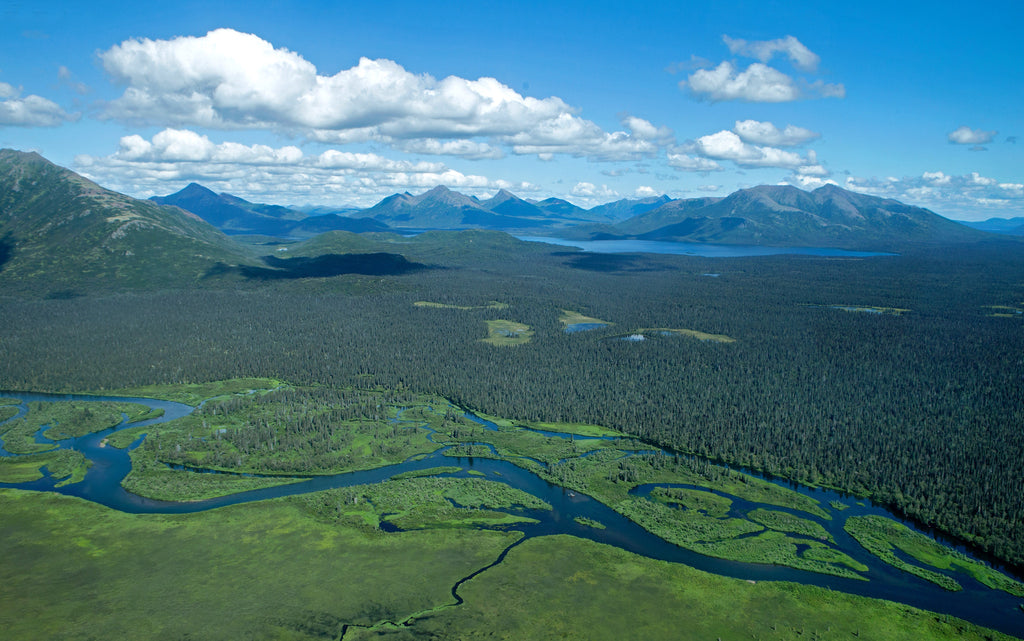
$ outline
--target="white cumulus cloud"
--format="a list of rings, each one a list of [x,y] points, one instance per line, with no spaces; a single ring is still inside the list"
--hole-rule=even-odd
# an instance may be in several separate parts
[[[669,144],[674,138],[674,134],[670,128],[663,126],[659,127],[644,119],[633,116],[625,116],[622,121],[622,125],[629,130],[633,137],[642,140],[652,141],[662,144]]]
[[[996,131],[986,131],[978,129],[972,129],[966,126],[962,126],[947,135],[949,142],[956,144],[975,145],[982,145],[990,143],[998,132]]]
[[[780,146],[796,146],[810,141],[819,138],[820,134],[804,128],[788,125],[782,130],[778,129],[772,122],[761,122],[754,120],[736,121],[734,130],[744,142],[761,145]]]
[[[767,64],[776,54],[784,54],[796,69],[805,73],[814,73],[821,59],[793,36],[772,40],[754,41],[732,38],[726,35],[722,40],[734,55],[740,55],[759,60],[742,69],[731,61],[722,61],[717,66],[703,65],[688,76],[686,80],[679,83],[680,88],[688,88],[694,96],[715,101],[732,101],[778,103],[813,98],[845,97],[845,87],[841,84],[827,83],[820,79],[811,81],[804,77],[795,78]]]
[[[153,136],[151,142],[137,135],[121,137],[119,149],[114,156],[118,160],[133,161],[168,162],[204,162],[238,164],[293,164],[299,162],[304,155],[297,147],[289,146],[276,149],[265,145],[245,145],[233,142],[214,144],[208,137],[189,130],[166,129]]]
[[[703,95],[715,101],[724,101],[737,100],[749,102],[787,102],[797,100],[801,94],[792,78],[769,66],[759,63],[752,64],[745,70],[740,73],[730,61],[723,61],[713,69],[700,69],[689,75],[687,83],[693,93]]]
[[[906,203],[929,208],[942,215],[956,219],[973,220],[983,220],[993,216],[1008,217],[1024,215],[1024,185],[1003,182],[976,172],[959,175],[936,171],[927,171],[918,176],[875,178],[848,177],[844,186],[848,189],[878,196],[892,198]]]
[[[937,185],[943,185],[951,183],[952,178],[941,171],[937,171],[935,172],[925,172],[921,175],[924,180]]]
[[[766,63],[777,53],[781,53],[788,57],[792,64],[797,68],[806,72],[812,72],[816,70],[821,58],[811,51],[796,38],[790,35],[778,39],[763,41],[750,41],[732,38],[727,35],[722,36],[723,41],[734,55],[741,55],[754,58]]]
[[[327,76],[296,52],[276,47],[258,36],[220,28],[199,37],[179,37],[168,40],[131,39],[98,54],[103,67],[113,79],[127,86],[121,96],[107,104],[103,116],[133,123],[227,129],[256,128],[296,134],[310,140],[336,144],[377,141],[423,153],[450,154],[468,158],[496,157],[498,153],[490,143],[465,143],[481,136],[512,147],[513,153],[544,154],[565,153],[604,161],[652,155],[669,132],[639,119],[629,121],[631,132],[606,132],[557,97],[539,98],[524,96],[493,78],[464,79],[453,75],[438,80],[428,74],[414,74],[393,60],[361,58],[356,65]]]
[[[609,199],[619,198],[619,193],[603,184],[599,186],[589,182],[578,182],[571,190],[572,195],[583,198],[592,199],[598,198]]]
[[[332,149],[324,152],[316,157],[315,164],[318,168],[356,170],[360,171],[428,173],[436,174],[446,172],[446,167],[441,163],[415,162],[389,159],[373,153],[362,153],[344,152]]]
[[[69,121],[79,120],[80,114],[69,114],[54,102],[37,95],[30,95],[20,98],[21,90],[7,83],[0,82],[0,127],[6,126],[29,127],[55,127]]]
[[[659,144],[623,131],[608,133],[592,122],[566,112],[555,118],[539,123],[530,130],[504,137],[503,141],[511,145],[515,154],[536,154],[543,157],[556,153],[607,161],[622,160],[632,160],[653,156],[659,150]]]
[[[431,155],[445,155],[456,156],[472,160],[487,159],[496,159],[504,157],[502,150],[495,146],[487,143],[470,140],[442,140],[430,138],[404,140],[396,144],[397,148],[408,153]]]
[[[117,152],[105,157],[77,156],[74,163],[76,170],[104,186],[140,197],[169,194],[190,182],[198,182],[218,192],[227,192],[250,200],[280,204],[294,203],[341,204],[367,206],[396,191],[428,189],[440,184],[476,195],[503,188],[525,193],[538,190],[535,185],[462,173],[441,163],[388,158],[375,153],[361,153],[331,149],[318,154],[306,155],[296,146],[273,147],[259,144],[249,145],[228,141],[219,143],[191,130],[168,128],[147,139],[138,135],[122,136]]]
[[[705,158],[677,151],[670,151],[667,155],[667,159],[669,166],[686,171],[702,172],[720,171],[724,169],[715,161]]]
[[[738,134],[732,131],[721,131],[716,133],[700,137],[693,144],[694,149],[699,155],[716,160],[728,160],[745,167],[763,167],[794,168],[814,163],[797,153],[766,146],[761,146],[745,143]]]
[[[794,171],[796,175],[803,176],[823,178],[829,176],[830,172],[826,168],[819,164],[811,164],[797,167]]]

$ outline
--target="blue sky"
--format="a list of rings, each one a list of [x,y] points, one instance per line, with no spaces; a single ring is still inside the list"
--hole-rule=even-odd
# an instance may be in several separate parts
[[[484,197],[503,187],[525,198],[561,197],[586,207],[623,197],[725,195],[745,186],[785,183],[812,190],[826,182],[927,207],[947,217],[970,220],[1024,215],[1024,45],[1021,36],[1024,4],[1010,1],[961,4],[910,2],[809,3],[795,2],[590,2],[409,3],[287,2],[44,3],[0,1],[0,146],[36,151],[113,189],[141,197],[168,194],[193,181],[252,200],[280,204],[369,205],[394,192],[419,193],[437,184]]]

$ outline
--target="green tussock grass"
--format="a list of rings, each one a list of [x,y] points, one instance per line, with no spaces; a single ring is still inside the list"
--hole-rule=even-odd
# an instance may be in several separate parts
[[[450,309],[466,311],[473,310],[489,309],[494,310],[499,310],[508,309],[509,304],[496,301],[493,301],[485,305],[467,306],[425,301],[417,301],[412,304],[417,307],[439,309]]]
[[[799,535],[830,542],[835,543],[834,538],[818,523],[783,512],[773,510],[757,509],[748,513],[748,519],[761,524],[770,529]]]
[[[894,554],[897,549],[923,564],[938,569],[965,573],[991,588],[1003,590],[1016,596],[1024,596],[1024,585],[994,569],[909,528],[898,522],[876,515],[849,518],[844,527],[865,549],[891,565],[939,585],[947,590],[956,591],[962,589],[959,583],[952,577],[905,561]]]
[[[524,344],[529,342],[535,332],[528,325],[508,320],[489,320],[484,323],[486,323],[488,330],[488,337],[480,340],[489,344],[499,346],[511,346]]]
[[[393,480],[398,480],[410,478],[437,476],[443,474],[452,474],[462,471],[462,468],[457,466],[439,466],[420,470],[415,470],[394,475],[390,478]]]
[[[601,324],[610,326],[612,323],[597,318],[586,316],[578,312],[563,309],[559,318],[559,321],[566,326],[578,324]]]
[[[828,641],[855,639],[883,639],[890,641],[1010,640],[1007,636],[949,617],[939,616],[904,605],[834,592],[823,588],[771,582],[754,583],[707,574],[682,565],[651,560],[611,547],[563,535],[530,539],[512,549],[504,562],[463,585],[459,593],[467,601],[460,607],[446,609],[408,622],[406,628],[382,627],[372,630],[352,629],[352,639],[384,639],[402,641],[425,638],[463,639],[504,639],[614,641],[625,639],[688,641],[723,639],[817,639]]]
[[[578,516],[574,517],[574,521],[582,525],[593,528],[598,529],[606,529],[606,526],[602,523],[596,520],[586,517]]]
[[[637,331],[642,334],[657,332],[665,332],[677,335],[691,337],[703,341],[709,341],[723,343],[731,343],[736,342],[736,339],[726,335],[709,333],[697,330],[689,329],[655,328],[651,329],[644,329]]]
[[[298,502],[283,500],[237,506],[191,515],[128,515],[68,497],[0,489],[0,603],[0,627],[9,639],[205,639],[212,640],[337,638],[344,623],[371,624],[451,603],[450,588],[458,579],[490,563],[519,535],[515,533],[438,529],[392,534],[350,528],[318,519]]]

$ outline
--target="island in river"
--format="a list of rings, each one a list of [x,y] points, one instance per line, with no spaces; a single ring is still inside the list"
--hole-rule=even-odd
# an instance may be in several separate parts
[[[18,638],[63,637],[340,638],[481,637],[498,628],[520,638],[572,637],[583,638],[691,638],[816,634],[818,638],[987,638],[978,624],[1021,637],[1023,586],[1006,574],[945,545],[913,557],[920,546],[884,508],[821,489],[788,486],[659,448],[611,430],[565,424],[528,425],[469,413],[444,399],[403,391],[295,387],[273,380],[250,379],[189,386],[154,387],[105,397],[3,393],[17,412],[0,425],[0,438],[32,426],[43,451],[0,457],[0,501],[4,506],[2,625]],[[71,416],[89,403],[144,405],[120,423],[59,441],[46,418]],[[884,541],[892,541],[904,568],[885,561]],[[78,456],[78,465],[56,469],[55,461]],[[224,607],[238,614],[225,620]]]

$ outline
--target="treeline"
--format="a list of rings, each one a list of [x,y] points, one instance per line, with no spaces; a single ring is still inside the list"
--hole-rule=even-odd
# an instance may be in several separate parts
[[[387,278],[354,276],[215,290],[129,294],[61,300],[0,300],[0,386],[10,389],[97,390],[156,383],[204,381],[240,376],[271,376],[306,385],[400,388],[438,394],[467,407],[514,419],[600,423],[666,446],[806,482],[829,485],[887,501],[918,520],[965,539],[1005,560],[1024,565],[1024,371],[1024,319],[992,317],[989,306],[1024,304],[1024,257],[1017,244],[859,260],[801,257],[735,259],[623,256],[595,262],[564,251],[489,262],[463,253],[444,268]],[[529,325],[535,332],[530,344],[501,348],[483,343],[488,319],[506,319]],[[650,327],[692,329],[734,337],[737,343],[721,344],[680,336],[657,336],[639,343],[610,337]],[[563,308],[615,323],[604,330],[565,334],[558,319]],[[868,305],[912,310],[900,316],[840,311],[820,305]],[[417,300],[469,306],[501,301],[509,308],[463,310],[414,307]]]

